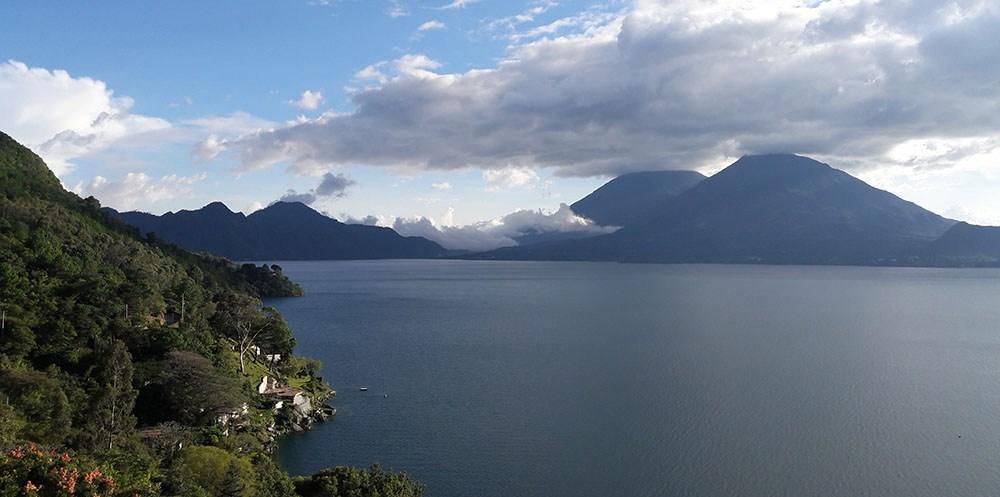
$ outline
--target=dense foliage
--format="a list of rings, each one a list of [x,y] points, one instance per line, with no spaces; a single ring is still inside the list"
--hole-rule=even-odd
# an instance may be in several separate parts
[[[285,278],[278,266],[235,265],[223,259],[192,254],[140,234],[103,213],[95,199],[82,199],[66,191],[38,157],[0,132],[0,344],[0,449],[8,451],[0,460],[0,495],[149,495],[270,497],[295,495],[291,481],[266,455],[281,418],[255,390],[263,374],[309,387],[315,395],[330,391],[317,376],[317,363],[292,356],[294,338],[278,312],[262,306],[259,297],[299,295],[302,290]]]
[[[44,451],[34,445],[14,447],[0,457],[0,497],[36,496],[41,497],[66,497],[70,496],[89,497],[99,497],[103,495],[113,495],[115,490],[115,481],[113,477],[104,473],[92,464],[81,463],[67,453],[58,453],[52,450]]]
[[[420,497],[423,493],[423,486],[409,479],[406,474],[395,474],[382,471],[380,467],[376,465],[367,471],[355,468],[345,467],[339,467],[323,470],[309,477],[296,479],[295,488],[299,495],[303,497],[347,497],[360,496],[383,497]]]

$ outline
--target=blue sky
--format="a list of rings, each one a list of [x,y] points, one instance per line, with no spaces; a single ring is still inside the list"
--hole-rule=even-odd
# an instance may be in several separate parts
[[[136,98],[135,112],[175,119],[242,111],[277,119],[292,119],[297,113],[285,103],[307,89],[323,90],[328,108],[344,111],[351,110],[342,90],[358,70],[376,61],[393,59],[407,53],[423,53],[443,63],[442,70],[452,72],[492,65],[504,52],[506,41],[483,27],[492,20],[521,12],[529,2],[506,1],[474,2],[463,8],[439,10],[448,1],[390,2],[375,0],[344,0],[328,2],[263,0],[154,2],[109,1],[97,3],[21,1],[6,5],[7,14],[18,20],[2,32],[4,56],[36,66],[64,69],[75,75],[87,75],[108,82],[116,92]],[[565,2],[544,15],[554,20],[580,2]],[[417,35],[420,24],[437,19],[446,26]],[[191,97],[196,105],[176,105]]]
[[[405,234],[422,234],[458,248],[501,246],[525,230],[599,229],[561,209],[621,172],[660,169],[694,169],[711,174],[746,153],[792,152],[815,157],[946,216],[983,224],[1000,224],[1000,205],[993,194],[1000,185],[1000,65],[1000,7],[993,1],[755,0],[257,0],[194,2],[69,2],[13,0],[4,3],[5,29],[0,32],[0,128],[40,153],[67,187],[117,208],[160,212],[201,206],[216,199],[246,213],[284,197],[306,199],[316,208],[338,218],[392,226]]]
[[[12,21],[0,35],[0,60],[16,60],[33,67],[64,70],[74,77],[88,77],[102,81],[117,95],[134,99],[130,113],[161,118],[173,122],[243,113],[274,122],[286,122],[299,116],[314,117],[325,111],[350,112],[353,107],[344,89],[355,83],[354,75],[368,65],[413,53],[421,53],[441,63],[440,71],[457,72],[494,65],[507,51],[506,29],[489,24],[542,4],[537,2],[481,1],[446,9],[447,1],[398,1],[363,0],[313,1],[242,0],[238,1],[144,3],[118,0],[98,3],[17,1],[4,7]],[[518,208],[555,208],[600,184],[599,180],[576,180],[554,187],[536,187],[485,194],[479,171],[413,174],[384,172],[380,168],[357,164],[336,169],[356,181],[356,191],[321,206],[332,214],[442,217],[453,207],[456,221],[466,223],[496,217]],[[70,187],[99,175],[113,182],[137,168],[154,178],[170,175],[208,174],[191,194],[158,201],[105,201],[123,208],[138,208],[155,212],[196,207],[218,198],[240,211],[278,199],[287,189],[307,190],[316,185],[315,177],[287,174],[280,169],[240,175],[230,172],[225,157],[213,165],[193,162],[188,142],[134,150],[120,144],[74,160],[74,169],[60,178]],[[570,1],[548,5],[536,22],[545,23],[588,7],[588,2]],[[289,104],[307,90],[321,93],[324,101],[315,109],[300,109]],[[434,189],[431,185],[451,184],[451,190]]]

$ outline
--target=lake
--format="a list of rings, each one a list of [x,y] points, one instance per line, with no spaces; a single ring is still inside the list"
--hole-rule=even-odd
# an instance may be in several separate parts
[[[338,416],[310,432],[283,438],[278,455],[284,468],[300,475],[328,466],[381,464],[425,482],[428,497],[689,496],[976,496],[1000,494],[1000,270],[439,261],[283,262],[284,272],[307,290],[303,298],[272,300],[293,328],[300,353],[324,361],[324,375],[337,391]]]

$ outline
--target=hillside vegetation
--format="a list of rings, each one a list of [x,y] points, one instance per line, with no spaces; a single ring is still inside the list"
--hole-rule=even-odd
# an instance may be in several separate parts
[[[319,403],[330,390],[318,376],[318,363],[291,355],[295,341],[277,310],[261,306],[261,297],[301,295],[301,289],[282,275],[280,266],[234,265],[227,260],[196,255],[146,236],[104,214],[95,198],[82,199],[64,190],[39,157],[0,132],[0,313],[0,440],[0,497],[19,495],[285,496],[297,495],[294,481],[274,464],[268,454],[289,415],[256,392],[262,371],[286,384],[301,385]],[[298,486],[317,496],[419,495],[420,488],[401,475],[341,468],[300,481]],[[379,493],[384,486],[397,493]],[[386,479],[390,484],[371,486]]]

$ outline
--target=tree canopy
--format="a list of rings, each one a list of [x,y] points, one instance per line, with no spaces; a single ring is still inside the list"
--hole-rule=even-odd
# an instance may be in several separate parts
[[[277,266],[236,265],[224,259],[191,253],[146,236],[106,215],[94,198],[82,199],[62,188],[58,180],[35,154],[0,132],[0,305],[7,312],[0,329],[0,452],[0,497],[48,495],[286,497],[295,494],[291,481],[264,453],[262,439],[269,437],[276,418],[252,386],[257,379],[241,373],[240,360],[279,371],[295,371],[306,384],[320,384],[315,366],[291,356],[295,341],[278,311],[261,306],[262,297],[301,295],[302,289],[287,279]],[[237,316],[249,323],[254,335],[243,349],[231,319]],[[240,432],[218,422],[220,412],[230,414],[246,412]],[[282,362],[263,366],[247,355],[255,349],[282,356]]]

